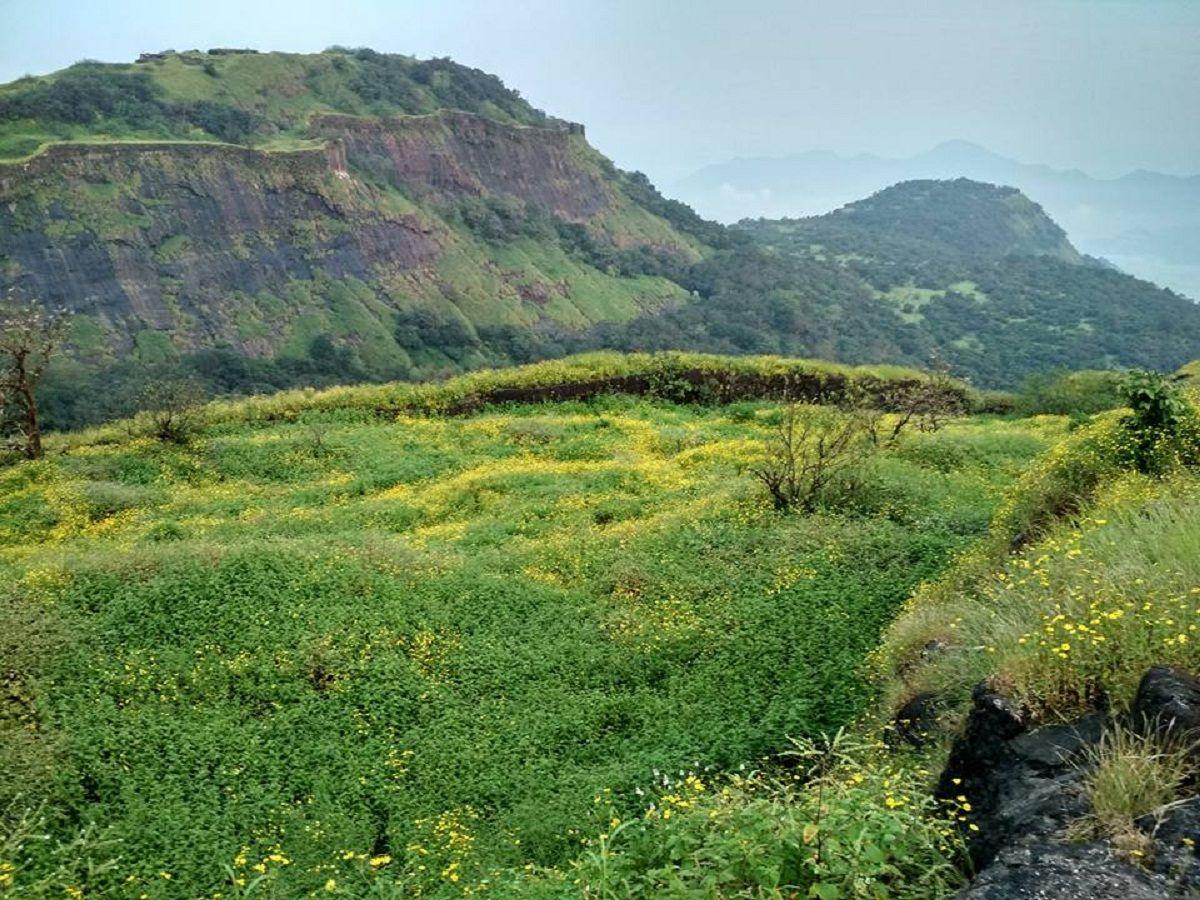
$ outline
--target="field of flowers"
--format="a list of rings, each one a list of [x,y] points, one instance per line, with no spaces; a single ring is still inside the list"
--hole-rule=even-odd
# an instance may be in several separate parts
[[[192,897],[504,893],[514,877],[553,886],[543,873],[585,854],[622,820],[687,798],[789,746],[788,738],[835,730],[858,715],[870,696],[859,667],[907,596],[983,533],[1007,486],[1066,429],[1064,419],[963,419],[934,434],[915,434],[875,459],[855,507],[803,517],[772,512],[749,472],[781,411],[768,401],[704,407],[604,396],[583,402],[486,409],[459,419],[334,406],[296,410],[285,419],[219,417],[184,447],[109,431],[38,461],[0,470],[0,656],[4,661],[0,732],[0,888],[50,896]]]
[[[927,898],[951,896],[965,881],[965,842],[983,831],[969,792],[938,800],[931,795],[953,737],[962,727],[972,688],[984,682],[1011,700],[1031,725],[1067,721],[1098,708],[1113,714],[1084,787],[1091,811],[1067,830],[1078,839],[1106,838],[1117,854],[1138,866],[1153,861],[1149,840],[1135,823],[1195,795],[1194,746],[1133,736],[1122,723],[1142,674],[1153,665],[1200,672],[1200,420],[1195,392],[1180,401],[1175,428],[1140,432],[1128,409],[1103,414],[1056,441],[1007,491],[986,532],[940,576],[917,587],[868,659],[881,697],[853,725],[830,741],[800,742],[761,772],[727,777],[699,789],[693,781],[659,787],[643,816],[613,819],[576,860],[571,883],[597,898],[762,896]],[[935,698],[942,711],[919,749],[892,738],[891,722],[906,701],[918,695]],[[547,872],[535,884],[550,898],[567,879]],[[928,462],[940,457],[925,445],[918,454]]]

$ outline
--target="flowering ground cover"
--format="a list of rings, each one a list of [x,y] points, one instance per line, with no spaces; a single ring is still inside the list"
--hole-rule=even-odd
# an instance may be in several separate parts
[[[0,471],[0,641],[7,685],[0,721],[0,803],[9,840],[0,846],[2,887],[55,896],[265,896],[579,892],[570,873],[622,821],[728,787],[794,738],[836,730],[862,712],[872,692],[860,667],[905,599],[983,534],[1006,488],[1065,431],[1065,419],[964,418],[933,434],[916,434],[874,458],[852,503],[810,516],[772,512],[749,473],[780,414],[771,401],[700,407],[625,397],[486,410],[458,419],[333,406],[294,410],[279,419],[221,417],[182,447],[109,431],[41,461]]]

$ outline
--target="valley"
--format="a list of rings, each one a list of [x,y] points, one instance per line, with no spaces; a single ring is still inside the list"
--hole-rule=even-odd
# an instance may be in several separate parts
[[[93,424],[135,411],[148,385],[165,378],[198,381],[211,394],[240,395],[305,385],[438,378],[481,367],[521,363],[600,349],[815,356],[847,363],[945,364],[983,388],[1010,388],[1045,367],[1174,369],[1194,357],[1200,316],[1195,303],[1083,257],[1036,203],[1016,192],[975,182],[907,182],[824,217],[722,226],[663,196],[641,174],[621,171],[587,143],[583,127],[542,114],[491,75],[450,62],[337,49],[309,55],[233,51],[154,54],[134,64],[86,64],[0,87],[0,254],[0,290],[71,313],[70,358],[57,362],[44,387],[47,420],[59,428]],[[945,292],[920,314],[890,298],[908,288]],[[947,289],[967,281],[983,286],[971,297]],[[885,203],[890,211],[869,221],[857,214]]]

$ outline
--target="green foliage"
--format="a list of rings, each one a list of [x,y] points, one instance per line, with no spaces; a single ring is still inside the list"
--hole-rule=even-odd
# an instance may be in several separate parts
[[[284,897],[324,891],[455,895],[486,880],[532,896],[571,884],[571,861],[592,851],[614,817],[647,822],[614,845],[623,879],[648,892],[668,874],[654,842],[666,820],[645,819],[648,787],[659,810],[667,801],[654,771],[734,772],[786,747],[785,736],[830,733],[862,711],[869,695],[856,670],[905,596],[981,532],[999,491],[1046,441],[1036,433],[1000,447],[995,429],[1026,434],[1021,424],[960,421],[937,435],[964,448],[939,468],[891,455],[875,475],[893,501],[849,515],[780,516],[760,508],[749,473],[771,428],[769,403],[698,407],[606,396],[554,406],[516,406],[453,419],[413,415],[520,385],[562,383],[564,374],[694,370],[814,373],[820,366],[773,360],[718,360],[599,357],[481,375],[431,387],[373,387],[281,396],[210,409],[203,429],[185,446],[127,437],[117,426],[60,444],[45,460],[0,471],[0,636],[20,650],[4,658],[29,703],[0,729],[0,742],[28,809],[44,805],[50,842],[66,842],[88,825],[120,848],[118,867],[84,876],[34,854],[17,854],[18,876],[101,895],[135,890],[159,897],[254,889]],[[714,852],[682,878],[698,892],[711,873],[730,885],[768,884],[771,878],[847,886],[908,878],[949,885],[948,846],[922,807],[912,774],[829,789],[838,802],[823,814],[831,853],[815,866],[794,844],[814,818],[813,798],[754,785],[707,826],[697,812],[678,839]],[[904,791],[905,807],[887,807],[884,787]],[[739,851],[730,829],[744,827],[754,839]],[[716,853],[739,853],[727,879]],[[757,815],[793,809],[776,823]]]
[[[1165,463],[1140,472],[1141,444],[1124,415],[1114,412],[1071,434],[1025,474],[998,509],[989,534],[942,579],[921,589],[891,628],[875,659],[891,702],[927,689],[966,703],[972,686],[986,677],[1040,718],[1066,717],[1102,701],[1119,706],[1131,701],[1140,676],[1152,665],[1174,665],[1194,671],[1198,644],[1186,625],[1195,618],[1198,547],[1196,462],[1200,459],[1200,431],[1185,427],[1154,446],[1153,458]],[[929,640],[977,650],[948,653],[931,662],[920,657]]]
[[[18,122],[22,120],[37,120],[57,125],[77,125],[95,128],[114,135],[149,133],[165,136],[186,136],[191,128],[198,128],[219,139],[231,142],[244,142],[257,130],[262,121],[258,116],[230,105],[209,100],[186,102],[170,100],[161,86],[147,72],[129,71],[91,64],[79,64],[51,79],[34,81],[23,88],[0,94],[0,122]]]
[[[1121,388],[1122,375],[1118,372],[1089,370],[1074,372],[1058,370],[1032,374],[1023,381],[1014,403],[1014,410],[1023,415],[1089,415],[1117,408],[1126,403]]]
[[[1159,473],[1194,463],[1200,455],[1196,439],[1200,432],[1200,421],[1194,408],[1184,398],[1182,390],[1167,377],[1156,373],[1142,371],[1130,373],[1120,386],[1132,413],[1125,424],[1133,439],[1136,464],[1141,471]]]
[[[907,181],[830,214],[804,219],[746,221],[735,226],[761,246],[778,253],[843,270],[858,287],[873,293],[876,304],[894,310],[906,328],[890,323],[889,333],[904,336],[910,350],[927,359],[934,353],[982,388],[1011,388],[1031,373],[1137,366],[1169,372],[1193,357],[1200,338],[1200,312],[1191,301],[1077,254],[1060,229],[1037,206],[1015,190],[960,179],[946,182]],[[892,349],[876,358],[903,359]]]
[[[379,112],[424,112],[436,108],[456,109],[483,114],[500,115],[512,121],[532,125],[544,125],[549,121],[545,114],[529,106],[516,91],[506,88],[501,80],[495,76],[457,63],[447,58],[416,60],[405,56],[379,53],[366,48],[336,52],[347,54],[355,63],[347,80],[348,88]]]
[[[575,869],[586,898],[782,896],[825,898],[926,898],[950,895],[963,882],[957,866],[962,852],[951,824],[955,813],[932,800],[924,773],[911,764],[887,758],[878,748],[840,734],[827,744],[802,741],[783,758],[793,766],[790,777],[760,775],[709,784],[693,773],[677,778],[658,790],[646,815],[632,820],[611,819],[610,828],[592,842]]]
[[[1166,376],[1154,372],[1140,371],[1131,373],[1122,383],[1122,393],[1133,414],[1133,427],[1140,431],[1171,431],[1179,427],[1189,410],[1188,404],[1184,401],[1181,390],[1172,384]]]

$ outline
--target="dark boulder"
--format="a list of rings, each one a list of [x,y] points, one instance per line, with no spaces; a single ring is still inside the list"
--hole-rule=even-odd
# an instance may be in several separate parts
[[[938,786],[938,795],[958,809],[968,805],[966,837],[976,877],[958,896],[963,900],[1013,900],[1017,898],[1123,900],[1194,896],[1200,884],[1200,797],[1169,806],[1135,823],[1149,840],[1144,867],[1124,861],[1104,839],[1075,844],[1067,839],[1068,827],[1091,811],[1084,784],[1088,769],[1087,750],[1099,742],[1107,722],[1104,713],[1092,713],[1073,723],[1027,730],[1019,711],[995,692],[979,686],[962,736],[956,740]],[[1131,718],[1136,726],[1184,734],[1200,727],[1200,682],[1183,672],[1155,667],[1142,678]]]
[[[1154,841],[1152,864],[1155,871],[1195,890],[1200,884],[1200,797],[1195,797],[1157,813],[1148,814],[1137,821],[1137,826]]]
[[[957,895],[960,900],[1017,900],[1022,897],[1037,900],[1159,900],[1170,895],[1163,879],[1122,862],[1102,843],[1075,844],[1039,839],[1021,841],[1003,850],[989,867],[980,873],[968,887]]]
[[[1141,679],[1133,705],[1132,714],[1134,726],[1146,733],[1155,732],[1181,735],[1200,731],[1200,680],[1189,674],[1176,669],[1164,667],[1153,667]]]
[[[921,748],[937,725],[940,706],[938,697],[931,693],[926,692],[918,694],[902,705],[893,718],[893,735],[913,747]]]
[[[1054,725],[1028,731],[1020,713],[1007,699],[982,685],[975,689],[973,705],[963,735],[955,741],[935,794],[952,808],[968,803],[964,833],[973,865],[978,871],[987,867],[1001,850],[1019,841],[1039,842],[1061,832],[1068,822],[1089,811],[1082,789],[1083,772],[1075,763],[1082,752],[1101,738],[1103,719],[1099,714],[1088,715],[1073,725]]]

